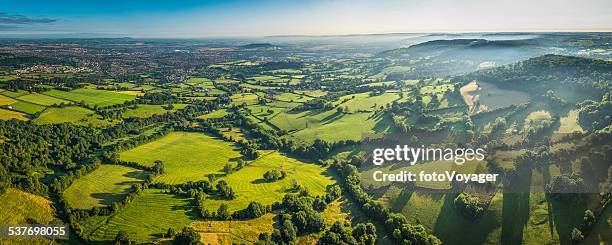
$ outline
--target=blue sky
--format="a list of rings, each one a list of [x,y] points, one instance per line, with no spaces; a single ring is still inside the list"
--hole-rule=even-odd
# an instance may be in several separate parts
[[[490,31],[612,31],[612,0],[510,0],[506,1],[486,0],[293,0],[277,1],[273,0],[181,1],[160,0],[102,1],[65,0],[43,1],[19,0],[0,2],[0,35],[90,33],[138,37],[202,37],[235,36],[300,35],[319,35],[406,32],[467,32]]]

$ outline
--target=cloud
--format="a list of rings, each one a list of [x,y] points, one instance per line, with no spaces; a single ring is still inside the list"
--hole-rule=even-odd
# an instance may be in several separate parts
[[[56,19],[44,18],[35,18],[29,17],[22,15],[10,15],[6,13],[0,12],[0,24],[20,24],[24,25],[31,24],[45,24],[52,23],[57,21]]]

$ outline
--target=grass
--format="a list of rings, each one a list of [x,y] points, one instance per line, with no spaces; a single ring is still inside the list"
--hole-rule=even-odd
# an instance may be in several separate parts
[[[158,177],[155,181],[174,184],[207,179],[207,174],[214,173],[220,173],[224,165],[232,160],[240,158],[240,153],[233,144],[200,133],[182,132],[172,132],[167,135],[157,140],[120,153],[120,159],[126,161],[132,161],[147,166],[152,166],[155,160],[162,160],[166,169],[166,173]]]
[[[29,120],[29,119],[28,115],[23,113],[9,110],[1,109],[0,110],[0,120],[8,120],[12,119],[25,120]]]
[[[199,116],[199,118],[208,119],[212,119],[221,118],[231,113],[227,110],[220,109],[222,110],[217,110],[201,116]]]
[[[239,105],[245,103],[248,105],[251,105],[257,103],[258,99],[258,97],[256,94],[250,93],[242,93],[238,94],[235,94],[229,97],[232,101],[232,105]]]
[[[279,94],[273,97],[277,100],[292,102],[305,102],[311,100],[312,98],[301,95],[296,94],[286,92],[288,93],[285,93]]]
[[[390,119],[383,114],[362,113],[346,114],[336,112],[336,110],[330,110],[326,111],[306,111],[298,113],[292,113],[284,112],[271,119],[270,122],[279,128],[285,130],[292,132],[288,137],[305,142],[311,142],[318,138],[331,142],[350,139],[357,140],[367,137],[377,137],[382,134],[391,130],[391,126]]]
[[[562,133],[583,132],[583,130],[579,124],[578,121],[578,114],[577,110],[570,110],[566,116],[562,117],[560,117],[560,127],[554,132],[557,133]]]
[[[170,110],[165,109],[166,105],[154,105],[140,104],[134,109],[129,109],[122,113],[122,116],[125,118],[135,117],[142,118],[146,118],[150,117],[154,115],[161,115],[170,112],[174,112],[179,109],[185,108],[189,104],[173,104],[174,108]]]
[[[189,225],[191,227],[195,229],[201,236],[201,241],[205,244],[233,244],[252,243],[257,241],[260,233],[265,233],[272,234],[275,214],[271,213],[268,213],[258,218],[247,220],[225,221],[196,221]]]
[[[97,207],[106,206],[123,199],[125,195],[130,191],[133,184],[143,181],[145,176],[143,171],[128,167],[119,165],[101,165],[98,169],[76,180],[72,184],[63,194],[69,206],[73,208],[86,209]]]
[[[66,104],[70,104],[71,102],[69,101],[53,97],[42,94],[36,93],[32,93],[18,97],[18,99],[24,101],[29,102],[35,104],[46,106],[54,105],[58,105],[62,103]]]
[[[128,94],[117,93],[112,91],[100,90],[83,88],[67,91],[53,90],[44,92],[44,94],[55,97],[72,101],[77,102],[83,102],[88,105],[93,106],[99,106],[103,107],[110,106],[117,104],[121,104],[127,101],[135,100],[136,96]]]
[[[17,101],[9,97],[8,97],[1,95],[0,96],[0,105],[9,105],[14,103],[17,102]]]
[[[39,117],[34,120],[35,123],[42,124],[49,124],[70,123],[87,126],[89,125],[96,126],[106,126],[111,125],[117,123],[117,121],[102,120],[100,116],[93,111],[86,108],[75,106],[70,106],[63,108],[49,108],[42,113]]]
[[[339,106],[344,108],[348,108],[350,112],[355,112],[359,110],[365,110],[372,111],[379,108],[384,105],[389,104],[398,99],[399,99],[399,94],[395,93],[385,93],[381,95],[374,96],[370,96],[369,93],[362,93],[358,94],[355,94],[343,96],[338,99],[334,104],[335,106]],[[348,98],[348,102],[341,103],[341,102]]]
[[[12,108],[14,110],[22,112],[29,114],[34,114],[43,111],[46,107],[39,105],[26,102],[22,101],[18,101],[10,105]]]
[[[12,91],[6,90],[7,91],[3,91],[1,94],[12,98],[16,98],[27,94],[30,92],[23,90]]]
[[[5,193],[0,196],[0,224],[26,224],[31,221],[35,221],[35,223],[44,224],[49,223],[55,219],[53,209],[50,201],[42,197],[15,189],[7,189]]]
[[[484,82],[479,82],[475,85],[472,83],[467,85],[460,89],[466,103],[470,107],[477,105],[479,106],[477,111],[495,110],[495,109],[507,107],[511,105],[517,105],[523,103],[528,102],[530,97],[527,93],[508,89],[501,89],[492,84]],[[467,98],[471,95],[471,101]],[[473,88],[477,85],[476,89]]]
[[[413,68],[406,66],[392,66],[384,68],[381,72],[371,77],[373,78],[376,79],[384,79],[388,76],[386,75],[397,73],[408,73],[412,71],[414,69]]]
[[[86,235],[90,239],[96,241],[112,241],[119,231],[124,231],[130,234],[131,238],[136,239],[138,243],[142,243],[156,241],[171,227],[176,230],[180,230],[195,220],[197,216],[193,209],[191,199],[181,197],[170,194],[163,193],[163,191],[158,189],[147,189],[125,208],[121,209],[117,214],[109,217],[96,217],[87,219],[81,224]]]
[[[334,183],[332,175],[323,168],[318,165],[305,163],[300,161],[283,155],[277,152],[264,152],[262,157],[252,162],[242,169],[223,178],[232,188],[236,194],[236,198],[232,200],[223,200],[212,197],[208,197],[204,202],[204,206],[209,208],[210,211],[216,211],[222,203],[226,203],[230,212],[243,209],[252,201],[256,201],[266,205],[282,200],[283,196],[291,190],[293,180],[307,188],[312,195],[321,195],[325,193],[326,186]],[[282,169],[287,172],[287,177],[281,180],[274,182],[266,182],[263,178],[263,174],[267,171],[273,169]]]

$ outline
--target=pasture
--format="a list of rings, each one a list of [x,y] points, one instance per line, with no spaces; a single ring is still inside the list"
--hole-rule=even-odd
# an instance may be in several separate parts
[[[368,93],[362,93],[358,94],[347,95],[340,97],[335,103],[334,101],[334,106],[338,106],[344,108],[348,108],[349,112],[366,111],[373,111],[381,107],[391,103],[399,99],[399,94],[395,93],[386,93],[379,95],[372,96]],[[342,102],[347,99],[349,101]]]
[[[312,195],[320,195],[324,194],[327,186],[335,183],[331,174],[326,169],[314,164],[305,163],[273,151],[267,152],[263,152],[261,157],[251,162],[245,167],[223,178],[232,188],[236,194],[236,198],[232,200],[223,200],[212,197],[208,197],[204,202],[204,206],[211,211],[216,211],[222,203],[226,203],[230,212],[243,209],[252,201],[256,201],[265,205],[269,205],[282,199],[285,194],[292,191],[292,180],[308,189]],[[287,175],[284,179],[273,182],[266,182],[263,177],[264,172],[274,169],[281,169],[286,171]]]
[[[34,114],[43,111],[46,107],[39,105],[26,102],[22,101],[18,101],[10,105],[12,108],[14,110],[22,112],[29,114]]]
[[[268,213],[258,218],[247,220],[212,221],[195,221],[189,225],[201,235],[201,241],[205,244],[231,244],[252,243],[258,241],[259,234],[264,233],[272,234],[275,214],[271,213]]]
[[[171,227],[178,231],[189,224],[197,218],[192,205],[191,199],[164,193],[164,190],[154,189],[147,189],[141,194],[125,208],[121,209],[118,213],[112,216],[100,216],[87,219],[81,224],[83,228],[85,236],[94,241],[112,241],[119,231],[125,231],[134,239],[139,243],[151,242],[159,239]]]
[[[200,116],[197,118],[208,119],[212,119],[221,118],[225,116],[226,115],[230,114],[230,110],[220,109]]]
[[[72,90],[71,91],[51,90],[44,92],[44,94],[55,97],[76,102],[83,102],[90,106],[98,106],[102,107],[111,106],[117,104],[121,104],[127,101],[135,100],[136,96],[129,94],[118,93],[111,91],[91,89],[83,88]]]
[[[49,108],[42,113],[34,121],[35,123],[40,124],[47,124],[72,123],[78,125],[82,125],[86,126],[90,125],[99,127],[112,125],[118,122],[114,121],[103,120],[101,116],[98,115],[93,111],[86,108],[75,106],[70,106],[63,108]]]
[[[331,142],[350,139],[357,140],[367,136],[372,137],[377,137],[382,134],[391,130],[391,123],[389,118],[383,114],[361,113],[346,114],[337,112],[336,110],[318,111],[306,111],[298,113],[293,113],[283,112],[272,118],[270,122],[279,128],[291,132],[286,137],[306,142],[311,142],[318,138]]]
[[[137,117],[140,118],[146,118],[150,117],[154,115],[160,115],[171,112],[175,112],[179,109],[185,108],[188,104],[172,104],[173,108],[168,110],[166,109],[167,105],[159,105],[137,104],[135,109],[130,108],[123,112],[122,115],[125,118]]]
[[[25,224],[32,220],[42,224],[47,224],[54,220],[54,212],[51,203],[48,199],[16,189],[8,188],[5,193],[0,196],[0,224]]]
[[[94,207],[98,207],[110,205],[114,202],[121,201],[130,190],[132,185],[144,180],[145,175],[144,171],[120,165],[108,165],[104,164],[92,172],[76,180],[64,191],[63,196],[71,208],[88,209]]]
[[[27,114],[10,110],[2,109],[0,109],[0,120],[8,120],[12,119],[23,120],[28,120],[30,119]]]
[[[154,181],[172,184],[184,183],[190,181],[195,181],[207,179],[207,174],[216,173],[220,173],[225,164],[231,161],[238,160],[241,156],[239,151],[234,144],[199,133],[185,132],[172,132],[157,140],[141,145],[137,147],[120,153],[120,160],[135,162],[145,166],[152,166],[156,160],[162,160],[166,168],[166,172]]]
[[[71,103],[70,101],[57,98],[38,93],[31,93],[18,97],[18,99],[23,101],[44,106],[57,105],[62,104],[60,103],[69,104]]]

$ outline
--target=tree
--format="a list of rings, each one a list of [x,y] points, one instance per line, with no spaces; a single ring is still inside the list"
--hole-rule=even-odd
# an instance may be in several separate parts
[[[165,235],[166,238],[171,238],[175,236],[176,234],[176,230],[175,232],[174,227],[173,229],[172,227],[168,229]]]
[[[124,231],[119,231],[116,236],[114,240],[114,244],[117,245],[132,244],[133,242],[130,237],[128,233]]]
[[[231,174],[233,172],[233,168],[231,164],[230,163],[226,163],[224,167],[223,168],[223,172],[225,172],[227,174]]]
[[[224,203],[220,205],[217,211],[217,214],[220,219],[225,220],[232,218],[228,210],[228,205]]]
[[[354,227],[352,234],[359,244],[370,245],[374,245],[376,242],[377,237],[376,232],[376,227],[371,223],[363,224],[365,223],[361,223]]]
[[[269,170],[264,173],[263,178],[268,182],[274,182],[283,178],[283,174],[279,170],[273,169],[274,170]]]
[[[272,234],[272,240],[278,244],[289,244],[297,238],[297,230],[296,228],[289,219],[284,219],[281,224],[279,228],[274,230]]]
[[[586,228],[590,227],[595,223],[596,219],[596,218],[593,212],[592,211],[587,209],[584,213],[584,218],[583,218],[585,226]]]
[[[572,228],[574,229],[571,232],[571,240],[575,242],[578,242],[583,240],[584,238],[582,231],[576,228]]]
[[[200,235],[193,228],[189,227],[185,227],[182,231],[175,236],[174,241],[175,244],[184,245],[196,245],[201,244],[200,239]]]
[[[463,192],[458,195],[454,200],[454,205],[457,210],[467,218],[474,219],[478,217],[485,209],[481,206],[479,198],[468,194]]]

